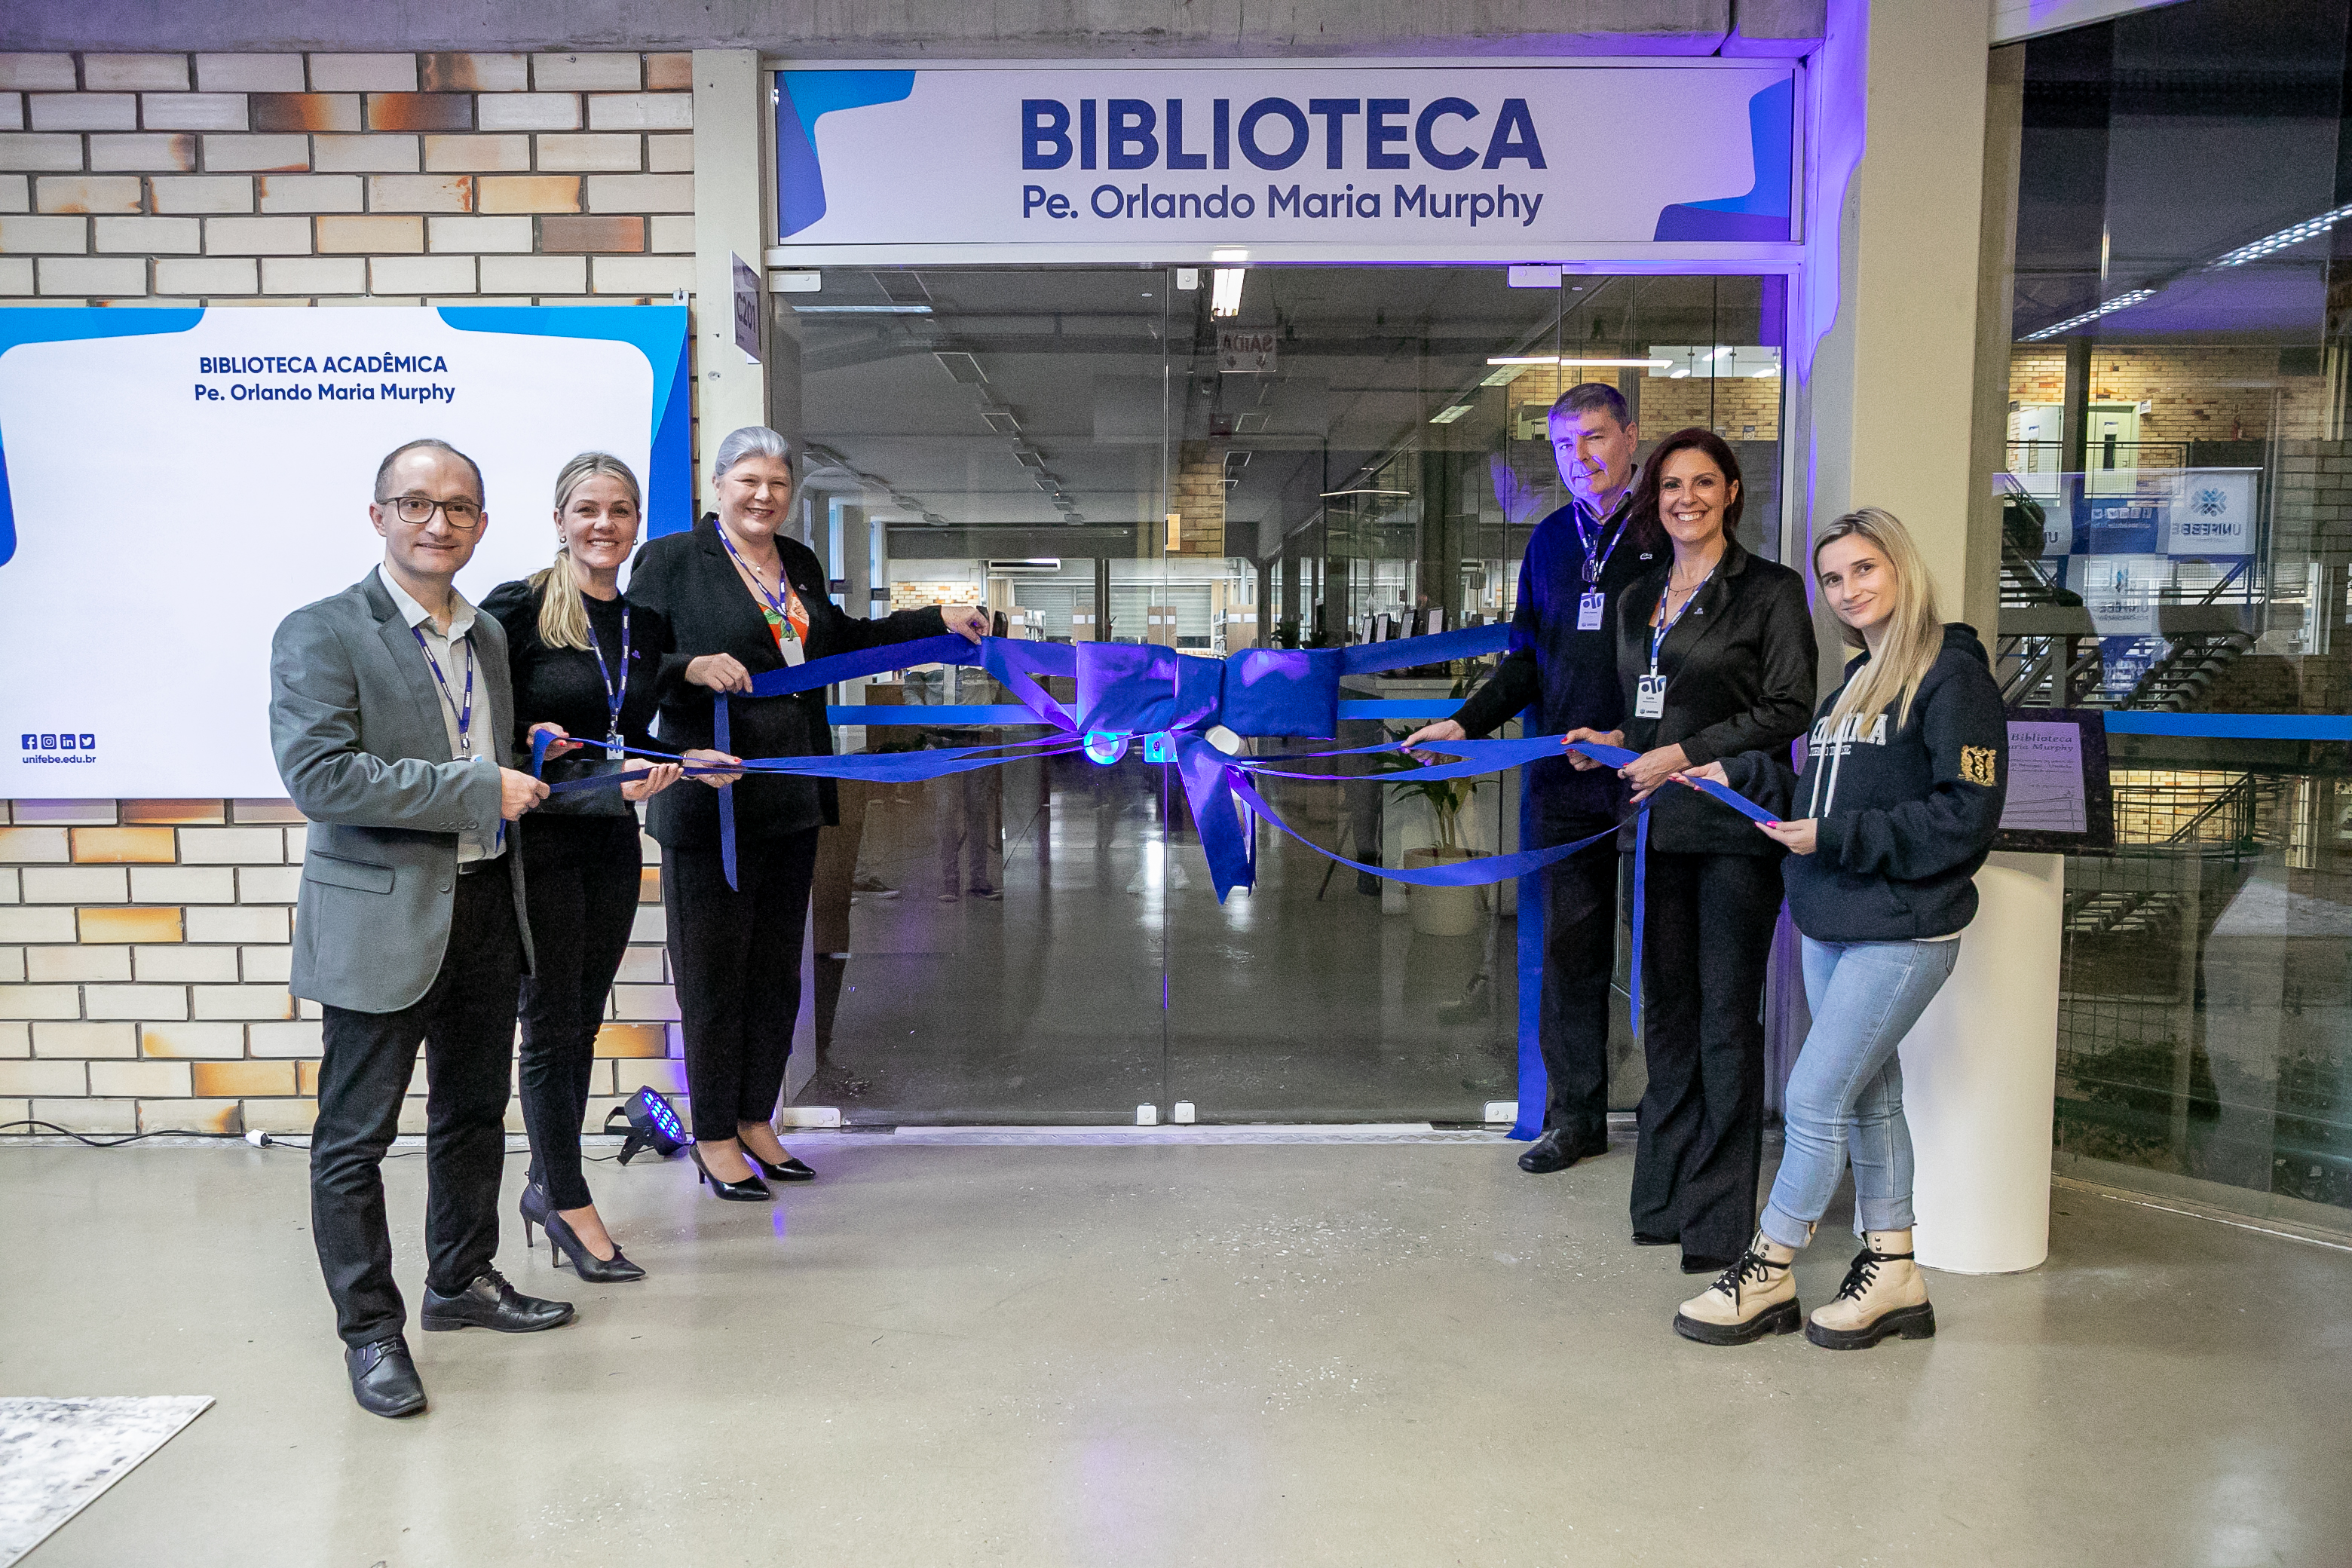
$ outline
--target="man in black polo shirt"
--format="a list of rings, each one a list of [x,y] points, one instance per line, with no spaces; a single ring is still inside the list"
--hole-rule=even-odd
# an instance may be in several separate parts
[[[1587,382],[1564,391],[1549,412],[1548,427],[1557,464],[1572,499],[1538,522],[1524,558],[1508,649],[1495,676],[1471,695],[1454,717],[1417,731],[1405,744],[1484,736],[1532,705],[1540,716],[1528,732],[1556,735],[1579,727],[1612,730],[1623,715],[1612,628],[1618,593],[1654,565],[1660,547],[1650,534],[1635,528],[1630,507],[1639,436],[1622,395],[1612,386]],[[1617,853],[1605,844],[1556,863],[1544,872],[1544,959],[1538,1039],[1549,1083],[1544,1131],[1518,1158],[1521,1169],[1541,1174],[1606,1151],[1608,996],[1614,953]],[[1610,770],[1575,771],[1564,756],[1529,763],[1525,775],[1537,837],[1528,847],[1550,847],[1599,833],[1616,823],[1622,803],[1622,786]]]

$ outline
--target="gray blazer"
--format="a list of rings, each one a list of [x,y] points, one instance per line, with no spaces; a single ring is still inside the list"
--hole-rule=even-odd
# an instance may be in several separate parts
[[[289,798],[310,822],[295,921],[290,984],[294,995],[355,1011],[394,1013],[421,1001],[440,969],[451,928],[460,832],[469,826],[491,838],[501,818],[499,767],[509,765],[509,728],[514,710],[504,631],[494,617],[478,613],[471,634],[499,721],[488,726],[490,755],[454,762],[432,677],[392,598],[373,571],[348,590],[293,611],[278,625],[272,644],[270,718],[273,752]],[[532,958],[516,824],[509,828],[504,860],[528,967]]]

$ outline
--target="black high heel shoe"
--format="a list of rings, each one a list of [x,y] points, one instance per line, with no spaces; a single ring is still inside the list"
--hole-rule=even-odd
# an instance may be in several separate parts
[[[549,1212],[541,1222],[551,1243],[551,1252],[560,1259],[567,1256],[581,1279],[590,1282],[622,1282],[644,1279],[646,1271],[625,1258],[615,1241],[611,1259],[596,1258],[560,1213]]]
[[[746,1202],[772,1202],[772,1193],[756,1173],[741,1181],[730,1182],[717,1177],[709,1171],[697,1145],[688,1144],[688,1152],[698,1171],[698,1182],[710,1187],[716,1196],[725,1201]]]
[[[548,1194],[536,1181],[528,1181],[519,1201],[519,1211],[525,1233],[527,1253],[533,1247],[532,1226],[547,1228],[551,1211]]]
[[[804,1182],[815,1180],[819,1173],[788,1153],[782,1163],[769,1162],[746,1148],[745,1156],[760,1173],[771,1180],[783,1182]]]

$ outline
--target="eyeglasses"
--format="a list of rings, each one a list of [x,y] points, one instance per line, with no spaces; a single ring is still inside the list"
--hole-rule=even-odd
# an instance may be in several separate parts
[[[464,498],[438,500],[419,495],[404,495],[392,498],[378,498],[377,505],[389,507],[401,521],[414,526],[427,523],[437,510],[452,528],[463,531],[470,531],[480,525],[483,514],[478,503]]]

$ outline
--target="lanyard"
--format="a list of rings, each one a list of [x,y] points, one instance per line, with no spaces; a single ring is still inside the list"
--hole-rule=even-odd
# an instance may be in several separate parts
[[[1657,675],[1660,654],[1664,642],[1673,627],[1689,610],[1714,574],[1713,567],[1685,599],[1680,608],[1669,615],[1666,607],[1671,599],[1672,575],[1670,566],[1667,587],[1662,594],[1656,618],[1657,624],[1652,627],[1650,647],[1650,673],[1654,678]]]
[[[1611,514],[1616,524],[1614,532],[1608,535],[1606,544],[1596,552],[1595,540],[1598,533],[1607,531],[1607,521],[1600,522],[1594,531],[1587,531],[1585,510],[1580,502],[1573,507],[1573,513],[1578,533],[1585,552],[1584,577],[1588,585],[1598,585],[1608,561],[1625,536],[1631,517],[1631,489],[1621,496],[1617,508]]]
[[[751,583],[763,602],[782,622],[787,631],[796,638],[799,635],[790,614],[791,600],[785,590],[780,564],[778,590],[772,594],[763,581],[736,548],[723,527],[717,530],[722,543],[739,569]]]
[[[471,755],[469,732],[475,669],[473,649],[469,635],[465,638],[467,653],[466,678],[462,708],[451,695],[449,686],[443,670],[418,626],[411,626],[412,634],[425,658],[444,700],[457,718],[459,751]]]
[[[592,620],[588,627],[589,640],[599,667],[600,679],[604,684],[608,711],[608,741],[617,743],[621,738],[620,716],[625,704],[630,650],[630,611],[625,599],[621,611],[622,637],[618,663],[620,675],[616,682],[607,667]]]

